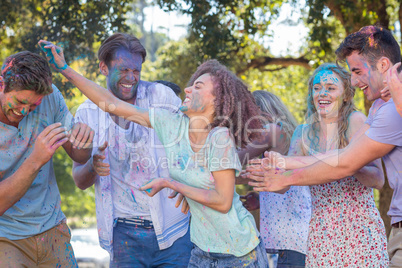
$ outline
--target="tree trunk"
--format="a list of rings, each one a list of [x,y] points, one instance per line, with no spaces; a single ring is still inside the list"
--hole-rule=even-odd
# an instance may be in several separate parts
[[[393,191],[390,187],[388,181],[386,172],[384,172],[385,174],[385,183],[383,187],[379,192],[380,192],[379,203],[379,208],[380,214],[384,222],[385,227],[387,236],[388,237],[390,233],[391,229],[391,220],[387,213],[390,207],[391,199],[392,199]],[[385,171],[385,167],[383,162],[382,162],[384,171]]]

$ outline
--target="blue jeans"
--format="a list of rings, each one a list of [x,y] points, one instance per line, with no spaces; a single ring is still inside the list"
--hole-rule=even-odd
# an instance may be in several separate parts
[[[206,268],[216,268],[237,267],[264,268],[268,268],[268,262],[267,257],[263,243],[260,242],[258,246],[253,250],[249,253],[243,256],[239,257],[229,254],[217,253],[213,253],[205,252],[195,245],[191,252],[191,256],[190,261],[188,267],[191,268],[195,267]]]
[[[303,268],[305,267],[305,263],[306,255],[302,253],[296,251],[290,250],[275,250],[278,254],[271,254],[274,252],[271,250],[267,250],[269,255],[272,255],[273,259],[276,257],[274,268]]]
[[[148,228],[118,222],[113,229],[113,245],[114,257],[109,266],[121,268],[128,267],[162,267],[166,268],[171,267],[187,267],[193,245],[190,239],[189,229],[186,234],[186,235],[175,241],[173,245],[166,249],[160,251],[158,244],[154,228]]]

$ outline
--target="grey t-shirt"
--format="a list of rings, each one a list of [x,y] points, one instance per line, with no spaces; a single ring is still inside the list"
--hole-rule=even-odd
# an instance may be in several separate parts
[[[398,113],[392,99],[388,100],[390,101],[382,103],[376,110],[370,110],[369,118],[373,118],[371,122],[366,121],[371,127],[366,131],[366,135],[370,138],[378,142],[388,144],[395,145],[394,149],[382,158],[385,165],[390,186],[394,191],[390,207],[388,214],[391,218],[391,224],[402,221],[402,118]],[[379,100],[372,104],[375,105]]]

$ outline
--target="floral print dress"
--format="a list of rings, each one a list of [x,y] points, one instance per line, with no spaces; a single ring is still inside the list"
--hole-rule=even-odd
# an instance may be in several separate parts
[[[308,253],[306,263],[306,267],[388,267],[387,240],[384,225],[379,213],[375,205],[372,188],[367,187],[360,183],[356,178],[352,176],[334,182],[310,187],[312,202],[312,217],[309,228],[308,249]]]

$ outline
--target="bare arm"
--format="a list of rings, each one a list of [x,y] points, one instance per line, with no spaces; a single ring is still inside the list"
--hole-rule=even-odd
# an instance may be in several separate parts
[[[332,150],[325,153],[316,154],[311,156],[283,156],[272,153],[267,155],[267,159],[266,161],[274,166],[288,170],[297,169],[309,166],[318,162],[323,161],[332,165],[337,165],[336,158],[337,160],[341,150]],[[380,159],[377,159],[366,165],[353,175],[365,186],[381,189],[384,183],[384,175]],[[368,130],[370,126],[364,123],[366,118],[361,112],[355,112],[349,118],[350,122],[347,134],[348,137],[352,142],[362,136]],[[296,135],[298,140],[294,143],[299,143],[299,151],[303,144],[302,135],[300,129],[298,128],[294,136]],[[279,165],[284,162],[283,166]],[[288,152],[292,153],[292,149]],[[280,162],[281,156],[283,160]],[[298,155],[302,155],[299,152]]]
[[[61,127],[61,123],[55,123],[44,129],[38,136],[32,152],[29,156],[22,164],[14,174],[0,182],[0,216],[22,198],[29,189],[32,183],[35,179],[42,166],[46,164],[52,157],[57,148],[64,144],[67,140],[67,134],[64,127]]]
[[[389,153],[396,146],[378,142],[371,139],[364,134],[355,141],[351,143],[344,149],[339,151],[339,155],[327,158],[325,162],[321,161],[305,168],[282,172],[275,170],[258,170],[251,178],[256,181],[252,186],[264,188],[265,191],[279,192],[283,192],[292,185],[314,185],[328,183],[354,174],[360,169],[369,163]]]
[[[52,57],[47,57],[53,68],[59,71],[63,75],[94,103],[102,109],[103,111],[111,113],[147,127],[151,127],[149,117],[148,110],[140,108],[137,106],[130,104],[115,97],[111,92],[94,82],[87,79],[66,65],[62,49],[47,41],[42,40],[38,43],[46,49],[51,49]],[[67,66],[62,68],[59,66]]]
[[[173,189],[173,190],[182,194],[187,198],[189,198],[199,203],[218,211],[222,213],[227,213],[231,208],[233,200],[235,180],[235,172],[232,168],[228,170],[224,170],[212,172],[215,182],[215,189],[203,189],[190,186],[181,183],[171,179],[156,179],[139,189],[144,190],[151,189],[151,191],[146,193],[150,196],[153,196],[162,189],[167,187]]]

